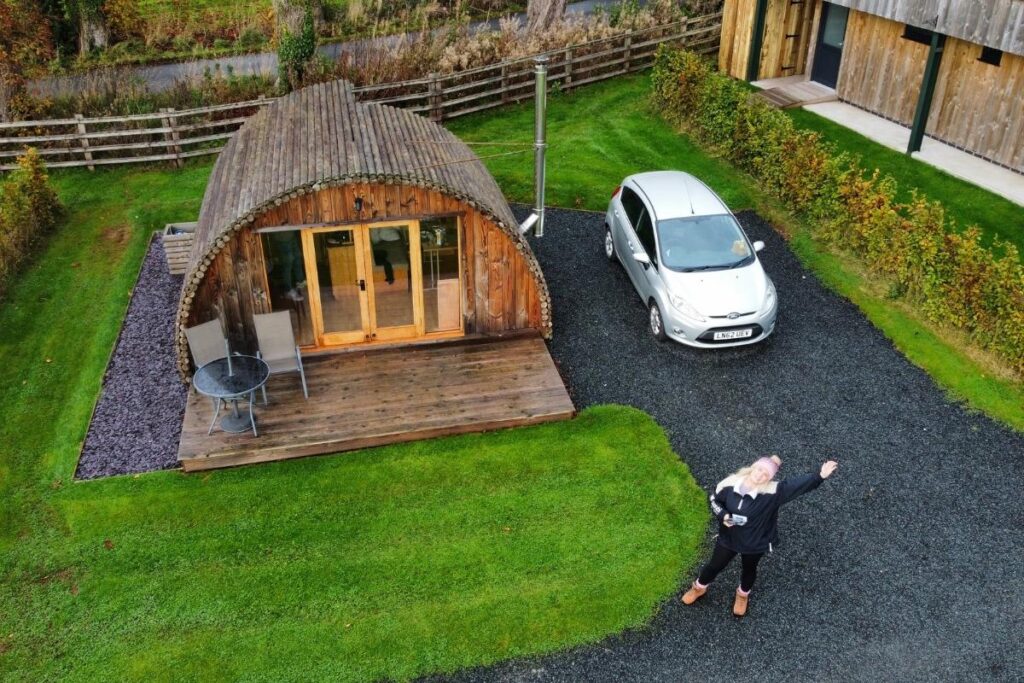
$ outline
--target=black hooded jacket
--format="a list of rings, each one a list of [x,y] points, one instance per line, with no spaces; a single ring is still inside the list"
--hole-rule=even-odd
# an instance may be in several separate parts
[[[718,484],[710,499],[711,510],[720,522],[718,542],[727,548],[741,554],[754,554],[768,552],[778,544],[779,537],[777,525],[779,508],[784,504],[807,492],[817,488],[824,480],[817,472],[787,478],[779,482],[773,482],[763,491],[741,495],[735,488],[743,480],[736,475],[731,475]],[[727,515],[732,515],[734,526],[726,526],[723,521]]]

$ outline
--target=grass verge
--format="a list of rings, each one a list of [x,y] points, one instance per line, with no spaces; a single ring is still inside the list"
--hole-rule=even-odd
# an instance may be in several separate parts
[[[651,418],[629,407],[590,408],[574,421],[198,475],[165,472],[73,484],[75,461],[151,230],[196,215],[211,165],[204,163],[179,171],[127,170],[54,174],[69,216],[0,304],[0,379],[6,388],[0,398],[0,667],[6,680],[406,679],[584,643],[646,622],[695,559],[709,519],[703,494]]]
[[[995,369],[999,361],[972,351],[962,339],[929,323],[918,311],[888,299],[870,276],[839,255],[824,250],[810,239],[809,228],[758,188],[751,177],[706,151],[697,141],[675,131],[649,106],[646,75],[618,79],[550,98],[548,126],[549,148],[547,197],[550,204],[604,211],[611,191],[624,176],[641,171],[671,168],[688,171],[707,182],[735,210],[752,207],[789,237],[798,255],[829,286],[856,303],[865,314],[910,360],[927,371],[950,396],[1024,431],[1024,382]],[[933,198],[942,200],[960,224],[977,224],[990,236],[1024,238],[1023,212],[1007,201],[917,161],[909,159],[816,116],[798,118],[800,125],[815,126],[842,148],[860,153],[866,165],[877,166],[896,178],[904,192],[915,186]],[[531,142],[533,109],[530,103],[454,121],[449,127],[466,140],[480,142]],[[532,156],[495,157],[485,161],[508,196],[517,201],[532,203]]]

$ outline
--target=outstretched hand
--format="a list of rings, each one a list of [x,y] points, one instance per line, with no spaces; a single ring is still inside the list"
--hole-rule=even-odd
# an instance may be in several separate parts
[[[824,479],[826,479],[834,473],[837,468],[838,464],[835,460],[830,460],[823,463],[820,472],[820,476]]]

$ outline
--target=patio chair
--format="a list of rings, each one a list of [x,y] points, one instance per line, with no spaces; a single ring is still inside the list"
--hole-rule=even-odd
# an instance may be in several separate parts
[[[253,314],[254,322],[259,349],[257,355],[269,365],[271,375],[289,372],[298,372],[301,379],[304,396],[308,401],[308,390],[299,347],[295,343],[290,311],[279,311],[267,314]],[[264,404],[268,403],[265,385],[262,389]]]
[[[188,328],[185,332],[192,358],[197,369],[202,366],[212,361],[229,356],[230,352],[229,346],[219,319],[215,319],[208,322]]]

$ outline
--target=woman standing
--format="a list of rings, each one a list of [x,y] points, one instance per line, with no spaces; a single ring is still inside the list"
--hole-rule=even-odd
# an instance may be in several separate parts
[[[741,469],[720,482],[710,500],[711,509],[720,522],[718,539],[711,557],[691,587],[682,597],[682,602],[687,605],[692,604],[706,593],[709,585],[737,554],[741,555],[742,567],[740,584],[737,590],[733,610],[734,615],[742,617],[746,614],[748,597],[756,578],[757,565],[766,552],[770,552],[778,541],[777,519],[780,506],[817,487],[837,469],[836,461],[825,461],[819,472],[790,477],[779,482],[773,481],[782,463],[779,456],[762,457],[750,466]]]

